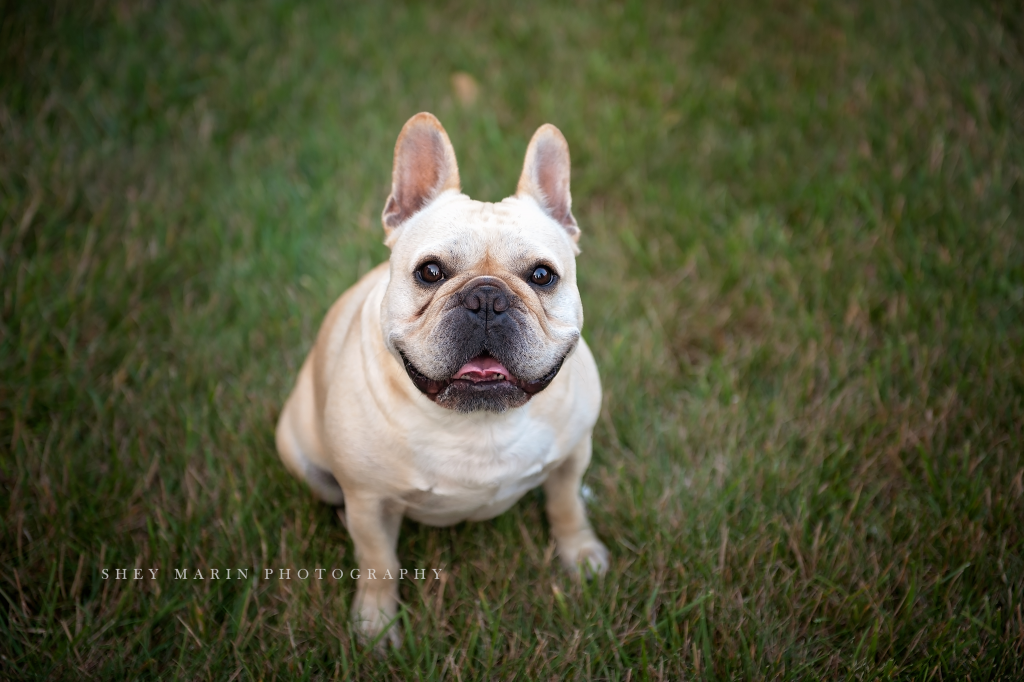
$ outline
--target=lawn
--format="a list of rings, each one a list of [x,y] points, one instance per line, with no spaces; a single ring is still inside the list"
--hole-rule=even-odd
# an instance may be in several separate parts
[[[0,677],[7,679],[914,679],[1015,679],[1024,666],[1024,13],[1013,2],[795,2],[405,4],[314,2],[0,2]],[[422,109],[436,113],[452,136],[466,193],[491,202],[513,193],[529,137],[544,121],[556,124],[569,140],[586,338],[601,368],[605,397],[589,473],[591,519],[613,556],[607,577],[581,586],[557,567],[538,490],[494,521],[437,529],[405,522],[397,552],[404,566],[443,569],[402,585],[404,645],[382,657],[360,646],[348,624],[352,579],[297,579],[296,569],[353,568],[353,547],[337,515],[287,474],[274,451],[273,424],[329,304],[387,254],[379,216],[389,190],[392,148],[404,120]],[[116,580],[117,569],[159,569],[158,579]],[[292,579],[265,578],[266,567],[292,569]]]

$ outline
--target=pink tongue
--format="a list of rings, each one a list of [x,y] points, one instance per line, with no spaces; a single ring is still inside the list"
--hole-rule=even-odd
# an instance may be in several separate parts
[[[492,358],[488,357],[479,357],[471,360],[460,368],[456,373],[454,379],[464,379],[475,382],[480,381],[485,381],[497,379],[499,374],[508,379],[510,375],[509,371],[500,363]]]

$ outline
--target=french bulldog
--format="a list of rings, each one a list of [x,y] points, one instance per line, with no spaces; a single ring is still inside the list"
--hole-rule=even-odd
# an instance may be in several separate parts
[[[530,489],[543,484],[547,516],[560,560],[570,570],[590,576],[607,570],[609,552],[592,531],[581,495],[581,479],[591,459],[591,437],[602,399],[596,362],[581,335],[583,316],[576,280],[579,229],[571,210],[569,149],[561,132],[549,123],[539,128],[530,141],[515,195],[495,204],[476,201],[462,193],[455,153],[445,129],[431,113],[419,113],[405,123],[395,146],[391,191],[381,216],[391,259],[368,272],[331,307],[284,406],[276,428],[276,446],[284,465],[324,502],[345,507],[343,517],[354,544],[359,571],[352,615],[358,634],[374,639],[389,627],[397,612],[399,564],[395,550],[402,516],[433,526],[489,519],[507,510]],[[393,645],[401,642],[397,627],[389,628],[386,637]]]

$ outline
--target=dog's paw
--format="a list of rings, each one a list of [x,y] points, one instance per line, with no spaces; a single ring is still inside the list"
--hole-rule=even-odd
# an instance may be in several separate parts
[[[560,559],[567,570],[588,579],[604,574],[609,566],[609,553],[607,547],[596,538],[592,531],[586,530],[569,537],[556,540]]]
[[[353,625],[359,641],[366,646],[372,646],[379,652],[385,651],[388,646],[397,647],[401,645],[402,638],[400,628],[395,617],[397,610],[394,605],[389,605],[368,597],[363,599],[359,599],[352,612]]]

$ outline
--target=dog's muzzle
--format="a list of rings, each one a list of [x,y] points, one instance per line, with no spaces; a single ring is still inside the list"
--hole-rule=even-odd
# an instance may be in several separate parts
[[[556,376],[568,354],[563,355],[541,378],[524,379],[517,375],[517,361],[529,352],[522,347],[524,325],[528,324],[528,312],[523,304],[501,279],[491,276],[481,276],[473,279],[450,298],[443,322],[445,338],[457,340],[436,351],[446,356],[448,369],[445,376],[429,376],[415,366],[406,354],[399,349],[406,372],[418,390],[439,405],[464,412],[483,410],[499,412],[525,404],[532,396],[546,388]]]

